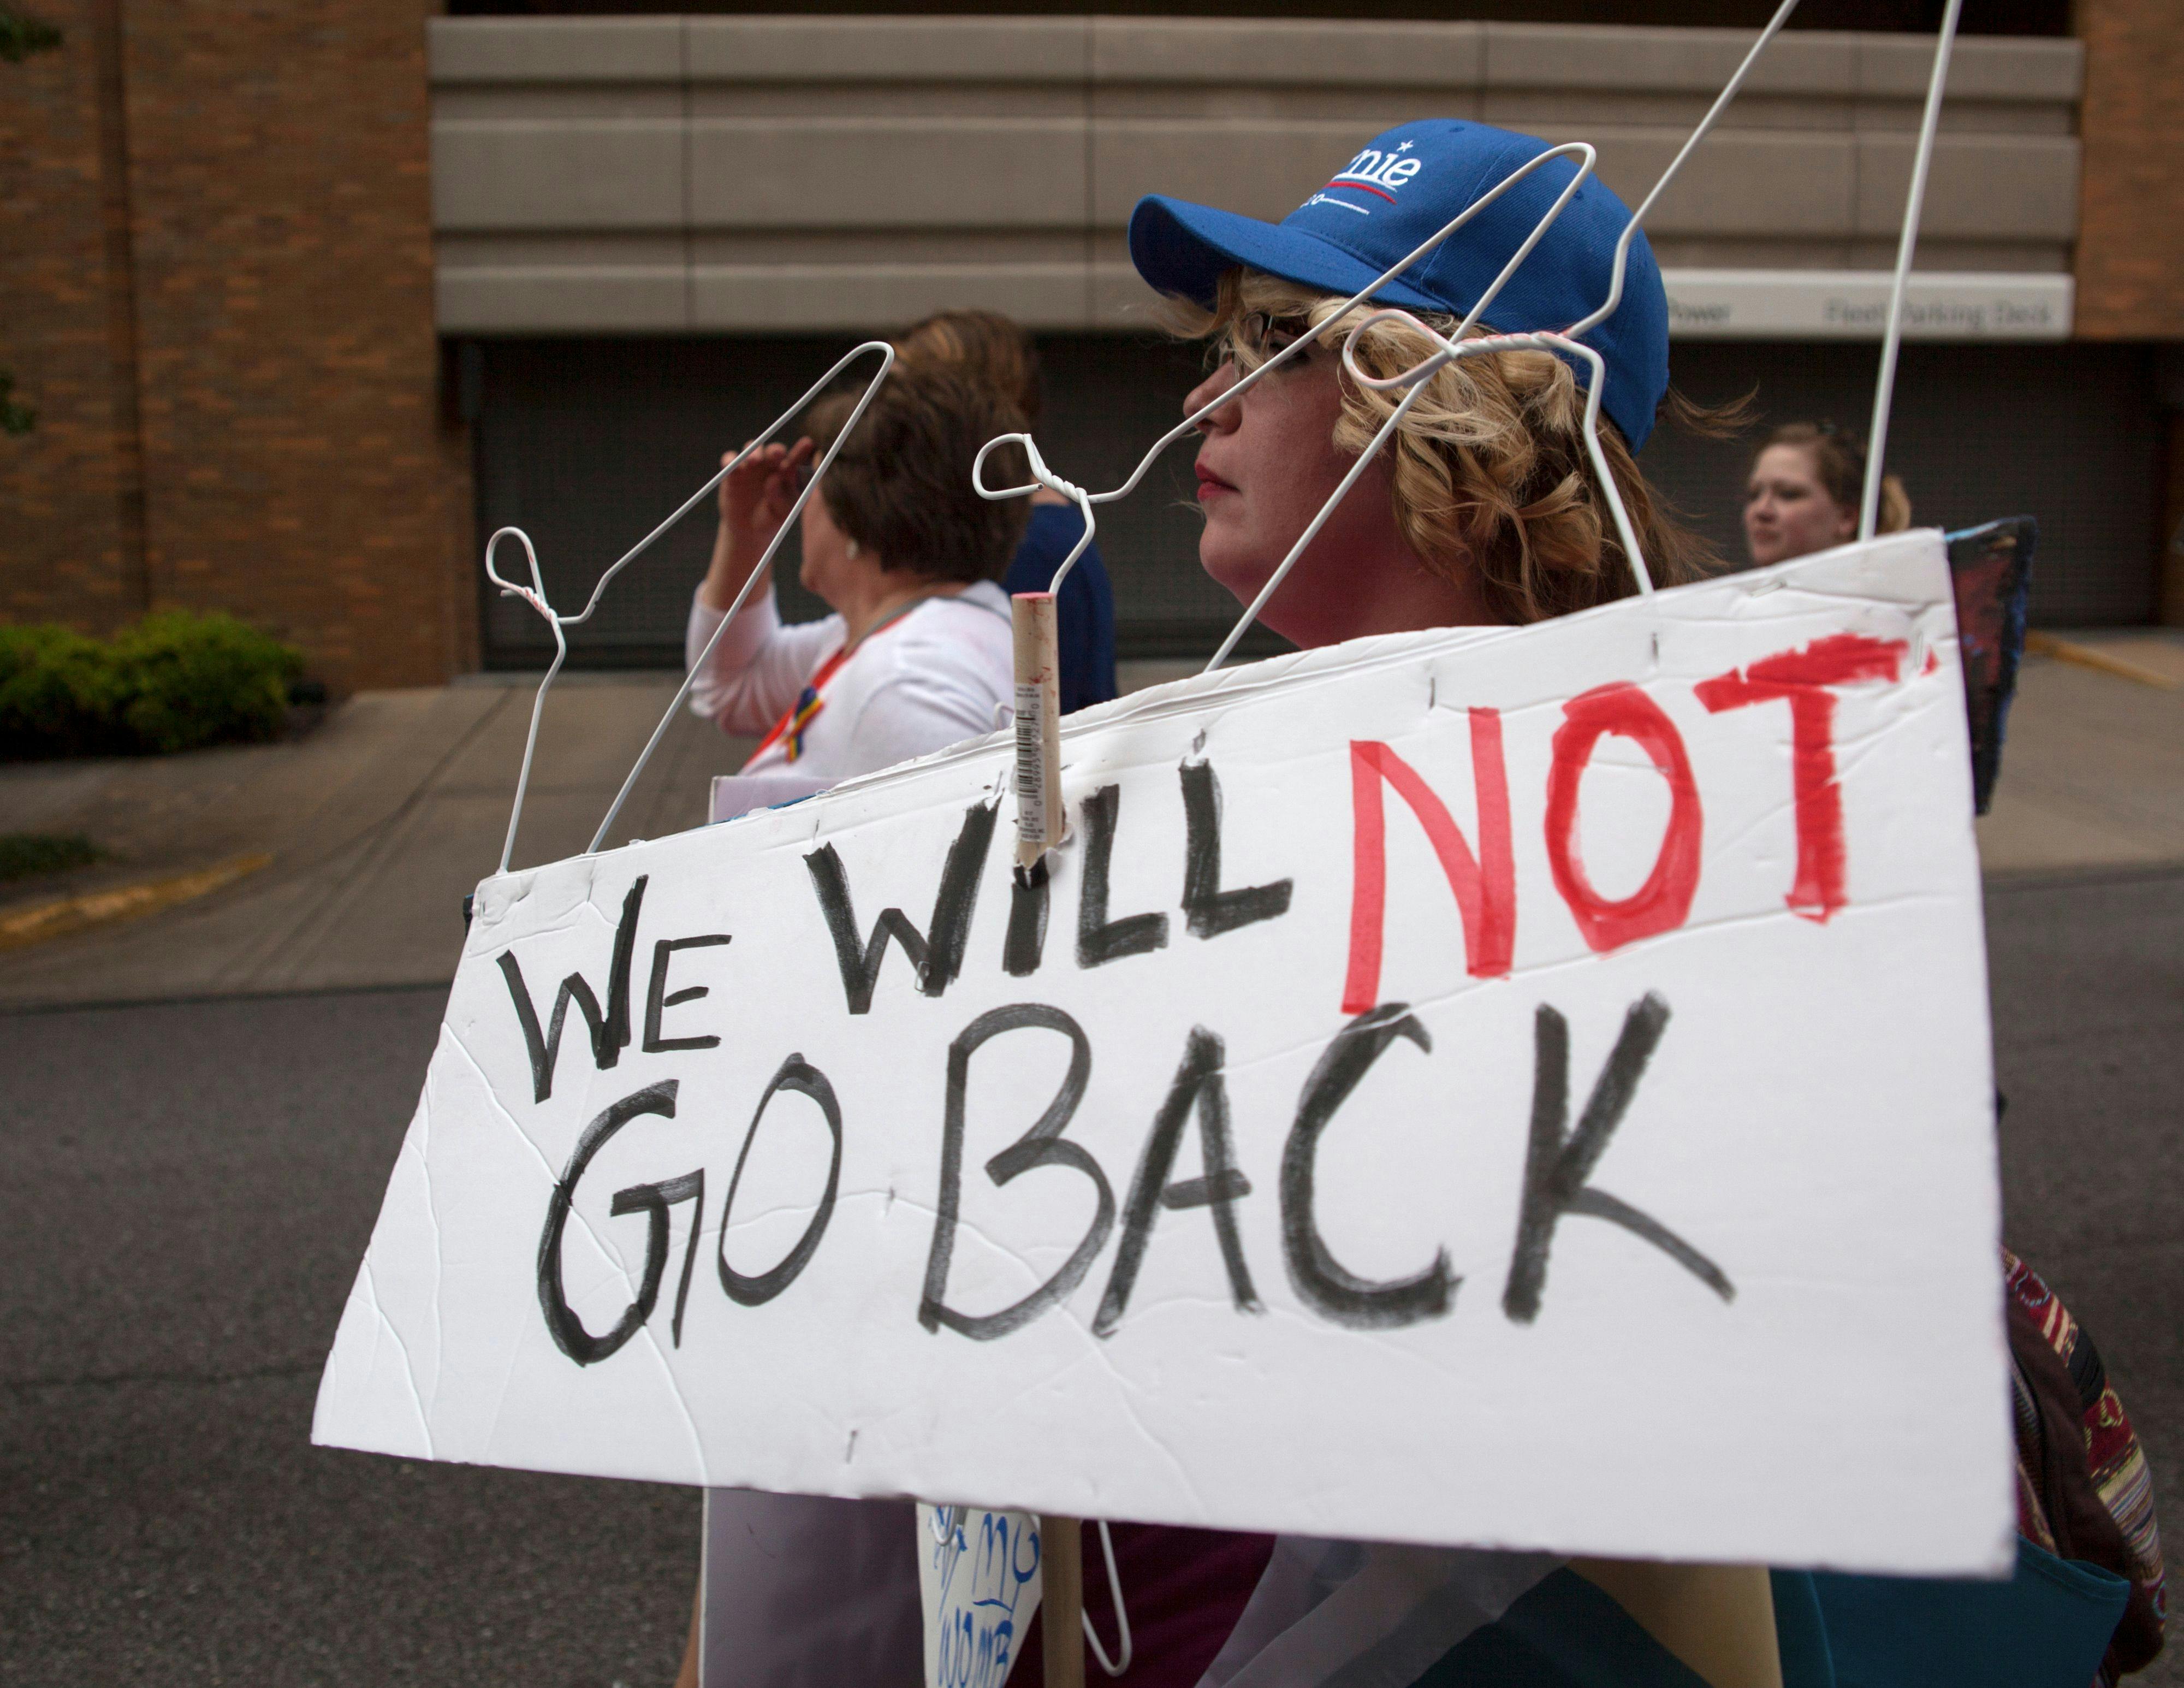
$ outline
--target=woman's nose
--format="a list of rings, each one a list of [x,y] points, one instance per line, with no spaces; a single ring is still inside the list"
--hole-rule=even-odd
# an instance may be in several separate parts
[[[1224,360],[1207,378],[1189,393],[1183,404],[1187,415],[1194,414],[1233,388],[1238,379],[1233,361]],[[1203,432],[1234,429],[1240,417],[1240,404],[1222,405],[1200,418],[1196,425]]]

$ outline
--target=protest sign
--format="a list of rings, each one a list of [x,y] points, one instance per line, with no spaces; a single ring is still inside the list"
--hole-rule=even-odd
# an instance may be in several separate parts
[[[1943,1574],[2006,1568],[2014,1527],[1983,945],[1962,679],[1942,540],[1917,532],[1530,626],[1379,637],[1186,681],[1070,718],[1061,740],[1068,839],[1021,877],[1007,842],[1010,747],[1000,734],[783,809],[483,883],[428,1079],[321,1384],[315,1439],[354,1448],[548,1470],[1404,1541]]]
[[[1042,1596],[1042,1544],[1039,1520],[1028,1514],[960,1506],[919,1506],[916,1548],[924,1648],[924,1680],[929,1688],[1003,1688]]]

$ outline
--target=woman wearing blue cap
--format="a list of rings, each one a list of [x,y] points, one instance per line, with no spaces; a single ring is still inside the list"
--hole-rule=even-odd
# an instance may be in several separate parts
[[[1279,226],[1156,196],[1140,202],[1130,224],[1130,250],[1142,276],[1169,298],[1176,326],[1221,343],[1224,359],[1185,406],[1209,404],[1286,343],[1324,328],[1318,345],[1204,421],[1200,465],[1203,565],[1243,599],[1254,594],[1402,395],[1364,389],[1339,374],[1340,307],[1546,147],[1544,142],[1474,123],[1442,120],[1409,123],[1376,138]],[[1581,430],[1587,376],[1582,365],[1546,351],[1517,350],[1462,361],[1436,374],[1392,441],[1319,535],[1263,618],[1301,644],[1424,627],[1533,621],[1627,595],[1635,585],[1594,480]],[[1634,462],[1668,395],[1666,300],[1643,236],[1632,242],[1619,308],[1584,337],[1605,359],[1602,441],[1657,585],[1692,579],[1713,560],[1700,542],[1669,521]],[[1608,190],[1588,179],[1487,309],[1481,328],[1508,333],[1567,329],[1610,297],[1614,249],[1629,214]],[[1559,158],[1535,170],[1376,296],[1446,333],[1474,307],[1575,172]],[[1367,331],[1357,349],[1361,366],[1383,378],[1416,365],[1435,348],[1407,323],[1390,320]]]
[[[1115,1569],[1135,1645],[1123,1688],[1728,1688],[1730,1683],[1834,1688],[1837,1613],[1814,1577],[1770,1579],[1760,1568],[1672,1568],[1490,1550],[1443,1550],[1116,1523]],[[1169,299],[1180,331],[1217,344],[1223,359],[1185,405],[1212,404],[1283,345],[1316,334],[1319,343],[1202,420],[1199,464],[1202,565],[1242,600],[1255,597],[1334,492],[1397,399],[1348,380],[1340,365],[1343,304],[1546,147],[1543,142],[1468,122],[1407,123],[1373,141],[1279,226],[1156,197],[1136,207],[1129,242],[1139,273]],[[1327,522],[1263,614],[1268,623],[1302,645],[1432,627],[1535,621],[1613,600],[1636,589],[1581,435],[1587,371],[1555,354],[1525,348],[1446,366]],[[1603,357],[1602,444],[1656,586],[1691,580],[1710,564],[1705,548],[1669,521],[1634,462],[1668,394],[1666,297],[1641,237],[1633,241],[1619,307],[1584,337]],[[2093,1679],[2115,1614],[2051,1624],[2038,1640],[2068,1644],[2040,1657],[1994,1605],[1978,1607],[1986,1646],[1903,1647],[1886,1625],[1910,1615],[1930,1633],[1932,1607],[1894,1600],[1885,1579],[1838,1579],[1833,1594],[1877,1602],[1844,1683],[2084,1683]],[[906,1624],[872,1638],[820,1615],[852,1591],[867,1607],[915,1609],[914,1555],[908,1540],[862,1557],[806,1552],[816,1597],[791,1658],[754,1645],[723,1657],[719,1678],[739,1686],[913,1680],[919,1668]],[[1629,214],[1611,192],[1588,180],[1482,316],[1504,334],[1568,328],[1611,297],[1613,254]],[[1379,295],[1445,334],[1468,313],[1572,177],[1573,165],[1555,159],[1505,194]],[[1390,320],[1362,337],[1359,361],[1378,379],[1414,367],[1434,347],[1417,329]],[[1104,1635],[1116,1633],[1115,1599],[1098,1549],[1084,1554],[1086,1613]],[[1036,1688],[1044,1677],[1040,1618],[1017,1640],[1007,1688]],[[1967,1674],[1967,1666],[1998,1658],[2015,1668]],[[1552,1462],[1545,1449],[1509,1449],[1508,1457]]]
[[[1166,298],[1171,326],[1219,349],[1218,366],[1184,402],[1187,412],[1212,404],[1283,348],[1317,334],[1318,342],[1201,421],[1201,565],[1242,602],[1253,600],[1403,395],[1364,388],[1342,372],[1343,304],[1545,148],[1546,143],[1466,121],[1411,122],[1374,139],[1279,226],[1157,196],[1139,202],[1129,230],[1137,269]],[[1703,1680],[1648,1638],[1618,1602],[1549,1555],[1430,1550],[1118,1524],[1112,1531],[1136,1655],[1124,1681],[1170,1688],[1316,1688],[1322,1683],[1694,1683]],[[1305,552],[1261,618],[1301,646],[1439,626],[1532,621],[1619,598],[1636,589],[1585,448],[1583,369],[1548,351],[1516,349],[1443,368]],[[1586,337],[1606,360],[1602,442],[1657,585],[1692,579],[1712,560],[1700,543],[1668,521],[1632,460],[1667,395],[1667,311],[1658,270],[1641,238],[1633,243],[1621,306]],[[1503,332],[1567,329],[1610,296],[1613,249],[1629,214],[1607,190],[1588,180],[1491,304],[1482,325]],[[1451,333],[1569,181],[1574,167],[1557,159],[1535,170],[1378,295],[1438,331]],[[1368,328],[1356,348],[1359,365],[1377,378],[1397,375],[1430,355],[1434,343],[1399,318]],[[1040,1680],[1041,1641],[1027,1636],[1009,1685],[1026,1688]],[[1106,1633],[1109,1594],[1088,1552],[1087,1607]]]
[[[1770,1574],[1760,1567],[1683,1567],[1116,1524],[1117,1573],[1136,1643],[1129,1688],[1729,1688],[1730,1684],[1833,1688],[1843,1657],[1847,1683],[2084,1683],[2100,1665],[2123,1586],[2050,1599],[2036,1622],[1973,1593],[1953,1617],[1946,1582]],[[1546,147],[1545,142],[1469,122],[1429,120],[1376,137],[1279,226],[1155,196],[1135,208],[1128,242],[1139,272],[1168,299],[1173,326],[1219,348],[1219,365],[1184,401],[1187,412],[1217,404],[1198,424],[1201,565],[1243,602],[1256,597],[1402,397],[1350,379],[1339,348],[1357,320],[1341,307]],[[1300,645],[1451,625],[1530,622],[1619,599],[1637,588],[1582,437],[1589,369],[1550,351],[1514,348],[1444,366],[1301,557],[1262,618]],[[1600,441],[1655,586],[1693,580],[1713,561],[1648,488],[1634,459],[1664,408],[1703,426],[1710,420],[1669,393],[1666,300],[1643,236],[1632,240],[1619,305],[1583,337],[1604,359]],[[1630,218],[1615,195],[1588,179],[1482,315],[1480,331],[1566,331],[1611,298],[1615,248]],[[1528,175],[1378,294],[1438,333],[1452,333],[1570,181],[1574,165],[1556,158]],[[1413,369],[1436,348],[1418,328],[1395,317],[1360,336],[1357,364],[1375,380]],[[1086,1611],[1111,1634],[1112,1602],[1097,1552],[1086,1552]],[[1226,404],[1217,401],[1285,345],[1318,341]],[[1023,1636],[1009,1688],[1041,1681],[1042,1637]]]

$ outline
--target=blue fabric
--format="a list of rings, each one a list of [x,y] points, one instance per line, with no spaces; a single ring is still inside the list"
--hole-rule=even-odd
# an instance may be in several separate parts
[[[1112,590],[1095,540],[1064,581],[1057,608],[1060,706],[1064,714],[1090,704],[1112,700],[1117,694],[1114,610]],[[1010,593],[1048,591],[1054,574],[1084,531],[1082,513],[1072,505],[1034,504],[1026,532],[1002,583]]]
[[[1128,231],[1130,253],[1141,276],[1156,289],[1212,305],[1221,274],[1240,264],[1335,294],[1353,294],[1384,273],[1520,165],[1547,149],[1543,141],[1470,121],[1440,119],[1404,123],[1379,136],[1279,226],[1163,196],[1147,196],[1134,208]],[[1627,207],[1594,175],[1589,178],[1486,312],[1486,321],[1504,333],[1565,329],[1607,302],[1614,246],[1630,219]],[[1577,171],[1574,161],[1557,157],[1508,191],[1377,297],[1386,303],[1464,315],[1473,307]],[[1635,452],[1645,442],[1668,384],[1668,307],[1659,270],[1642,231],[1630,245],[1623,299],[1615,312],[1585,337],[1607,364],[1602,406]]]
[[[1824,1619],[1834,1688],[2087,1688],[2128,1602],[2129,1585],[2124,1579],[2087,1562],[2062,1560],[2020,1537],[2015,1573],[2007,1582],[1862,1576],[1833,1573],[1774,1573],[1779,1629],[1786,1582],[1805,1581]],[[1786,1688],[1792,1687],[1785,1647]]]
[[[2020,1538],[2014,1575],[2006,1581],[1891,1577],[1773,1570],[1770,1579],[1784,1688],[2088,1688],[2125,1607],[2130,1587],[2123,1579],[2086,1562],[2061,1560]],[[1412,1688],[1704,1688],[1701,1680],[1597,1586],[1565,1568],[1542,1581],[1493,1624],[1466,1638],[1418,1679]]]
[[[1415,1685],[1413,1688],[1707,1688],[1702,1680],[1659,1644],[1606,1592],[1565,1568],[1554,1573],[1519,1599],[1495,1623],[1474,1632],[1440,1659]]]
[[[1826,1625],[1811,1574],[1774,1569],[1769,1572],[1779,1657],[1785,1688],[1838,1688]]]

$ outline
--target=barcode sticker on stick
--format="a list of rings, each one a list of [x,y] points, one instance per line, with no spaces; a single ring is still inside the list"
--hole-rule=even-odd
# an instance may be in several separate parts
[[[1051,844],[1045,800],[1045,774],[1043,738],[1044,717],[1042,688],[1035,683],[1024,683],[1015,688],[1016,777],[1019,837],[1024,844]]]

